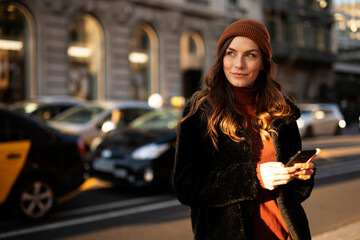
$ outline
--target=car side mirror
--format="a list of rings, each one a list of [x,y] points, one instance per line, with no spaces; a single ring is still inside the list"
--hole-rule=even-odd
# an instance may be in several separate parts
[[[114,121],[108,120],[104,122],[101,128],[101,131],[104,133],[110,132],[111,131],[117,128],[117,127],[116,123],[112,122]]]

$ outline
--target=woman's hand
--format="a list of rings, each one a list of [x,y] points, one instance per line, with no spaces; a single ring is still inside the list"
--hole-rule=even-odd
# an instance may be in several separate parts
[[[308,169],[305,169],[306,166],[295,167],[285,167],[283,163],[279,162],[268,162],[259,165],[260,177],[261,175],[263,185],[265,189],[272,190],[276,188],[277,186],[281,185],[286,184],[294,178],[294,177],[298,177],[303,178],[308,175],[310,170],[310,165]],[[297,176],[294,174],[298,171],[298,175]]]
[[[311,176],[314,172],[315,164],[312,162],[308,163],[298,163],[293,166],[298,169],[297,170],[295,173],[295,177],[298,179],[303,180],[307,180],[311,178]]]

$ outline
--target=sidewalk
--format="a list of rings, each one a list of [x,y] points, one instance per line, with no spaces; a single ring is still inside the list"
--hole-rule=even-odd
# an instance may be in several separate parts
[[[317,235],[312,238],[314,240],[360,240],[360,221],[358,221],[345,226],[344,226],[340,228],[329,231],[328,232]]]

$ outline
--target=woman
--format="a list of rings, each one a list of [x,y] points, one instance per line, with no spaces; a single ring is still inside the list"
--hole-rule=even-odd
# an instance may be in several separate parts
[[[300,115],[299,109],[281,94],[280,86],[275,80],[275,65],[271,62],[272,53],[269,33],[263,24],[255,20],[240,20],[227,27],[219,40],[217,50],[217,60],[204,79],[206,88],[195,93],[185,108],[183,117],[179,123],[174,180],[174,189],[180,202],[189,206],[193,231],[196,239],[311,239],[307,218],[301,204],[311,193],[313,187],[314,163],[297,164],[293,167],[285,167],[286,162],[301,148],[301,141],[296,122]]]

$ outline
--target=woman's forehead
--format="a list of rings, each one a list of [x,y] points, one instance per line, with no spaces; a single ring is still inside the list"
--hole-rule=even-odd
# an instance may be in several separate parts
[[[238,36],[234,38],[229,45],[228,48],[232,48],[236,50],[238,49],[245,50],[255,50],[260,51],[260,49],[258,45],[251,39],[246,37],[240,36]]]

